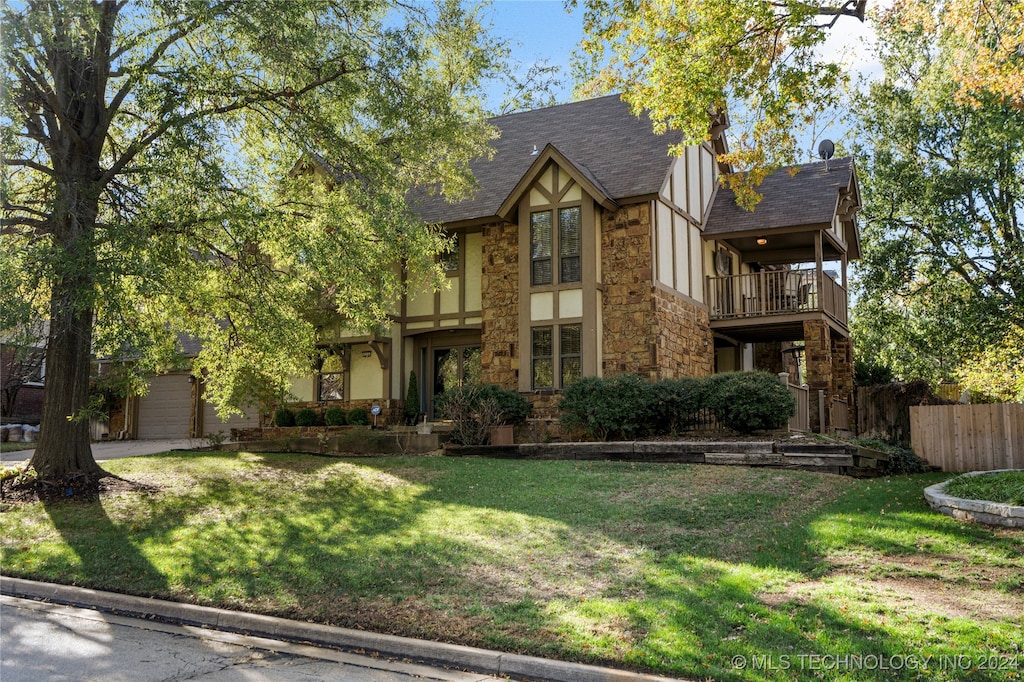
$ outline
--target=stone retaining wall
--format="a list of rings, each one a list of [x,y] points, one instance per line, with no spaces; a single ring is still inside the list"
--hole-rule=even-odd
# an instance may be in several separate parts
[[[1007,527],[1024,528],[1024,507],[1000,503],[954,497],[943,492],[952,479],[924,489],[924,496],[929,506],[934,510],[960,520]],[[987,472],[973,472],[962,475],[972,476],[1019,471],[1007,469]]]

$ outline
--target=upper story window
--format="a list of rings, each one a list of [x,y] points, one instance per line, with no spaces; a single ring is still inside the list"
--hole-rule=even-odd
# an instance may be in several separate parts
[[[449,249],[439,255],[439,259],[444,271],[449,272],[458,271],[460,262],[459,257],[459,237],[458,233],[451,234],[451,245]]]
[[[557,209],[558,228],[556,233],[553,222],[556,211],[549,210],[533,212],[530,217],[531,260],[531,284],[535,286],[577,282],[581,282],[581,210],[578,206]],[[558,253],[557,270],[553,256]],[[558,279],[555,281],[556,271]]]

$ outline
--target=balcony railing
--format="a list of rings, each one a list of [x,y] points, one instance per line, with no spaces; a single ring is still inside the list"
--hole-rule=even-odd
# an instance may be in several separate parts
[[[777,316],[813,312],[825,312],[846,326],[848,298],[846,290],[830,276],[814,269],[767,271],[738,275],[707,278],[707,297],[712,321]]]

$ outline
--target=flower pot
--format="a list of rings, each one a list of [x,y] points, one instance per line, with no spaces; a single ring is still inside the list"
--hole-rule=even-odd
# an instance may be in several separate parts
[[[491,445],[497,445],[506,446],[514,444],[514,429],[512,425],[499,425],[501,426],[492,427],[489,432]]]

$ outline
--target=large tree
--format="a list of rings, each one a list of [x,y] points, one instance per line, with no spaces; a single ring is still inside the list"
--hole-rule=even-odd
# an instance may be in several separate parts
[[[30,0],[6,4],[2,15],[5,68],[2,96],[4,279],[4,327],[41,296],[48,299],[47,375],[40,438],[31,463],[43,479],[104,475],[90,453],[87,407],[92,354],[128,357],[139,375],[171,363],[180,333],[190,334],[204,343],[192,371],[209,377],[208,393],[226,409],[255,384],[283,387],[287,376],[303,370],[315,342],[315,324],[307,312],[320,306],[342,311],[352,325],[366,328],[383,322],[404,283],[401,271],[386,264],[408,263],[410,272],[433,273],[433,255],[445,244],[437,231],[415,219],[405,200],[411,187],[458,197],[472,186],[467,159],[485,153],[490,131],[483,121],[477,89],[494,62],[477,14],[450,0],[431,7],[378,0],[97,0]],[[294,170],[316,166],[329,172],[312,177]]]
[[[862,183],[864,260],[858,265],[859,297],[854,313],[855,336],[861,349],[906,378],[951,379],[962,373],[959,366],[990,344],[997,344],[1024,321],[1024,111],[1003,87],[962,78],[964,41],[942,27],[951,21],[945,16],[957,3],[938,4],[922,15],[920,3],[899,3],[879,20],[879,54],[886,76],[869,87],[858,102],[858,162]],[[1021,10],[1021,3],[995,2],[992,9],[1005,15],[1010,26],[1015,20],[1012,5]],[[981,37],[983,44],[996,45],[1006,26]]]
[[[567,6],[583,6],[585,36],[577,69],[585,91],[620,92],[636,111],[648,110],[656,128],[682,131],[681,147],[702,142],[708,137],[710,113],[727,111],[733,120],[732,152],[720,159],[748,172],[726,178],[748,206],[756,202],[755,186],[773,169],[798,161],[798,132],[801,126],[813,123],[822,112],[841,103],[846,76],[840,65],[823,57],[820,49],[832,27],[843,18],[864,20],[867,2],[859,0],[814,3],[806,0],[642,0],[627,2],[608,0],[567,0]]]

